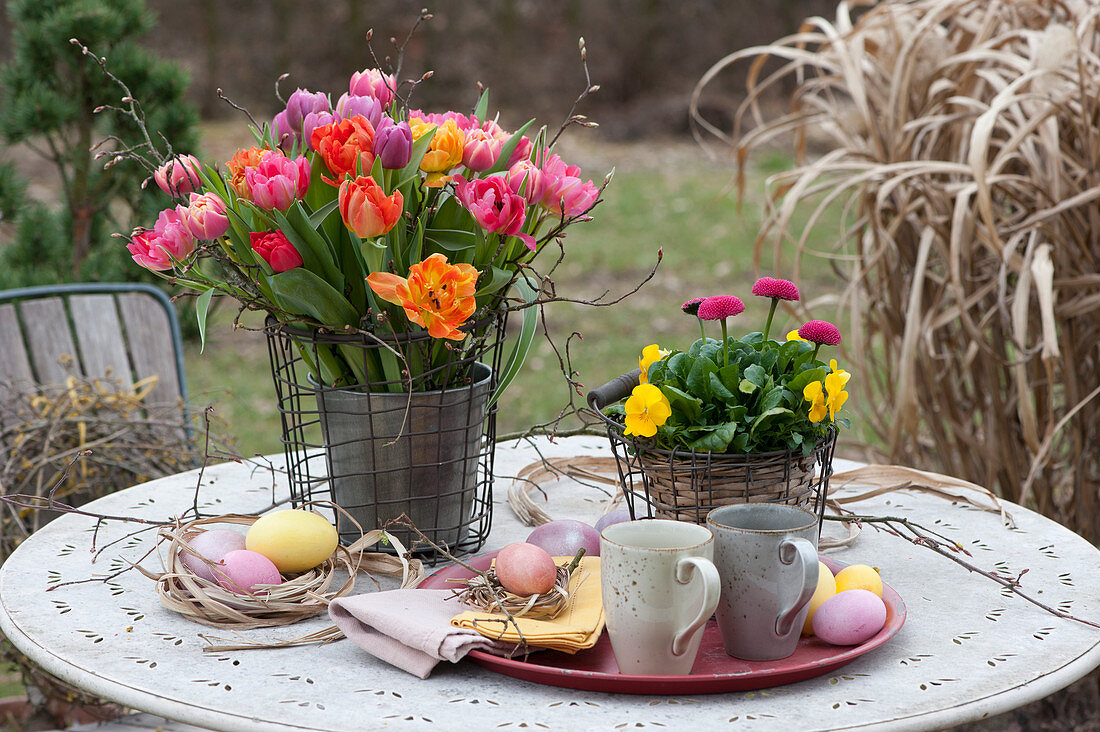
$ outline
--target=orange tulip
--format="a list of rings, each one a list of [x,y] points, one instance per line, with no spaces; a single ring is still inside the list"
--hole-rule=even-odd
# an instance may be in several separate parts
[[[397,189],[388,197],[371,176],[360,176],[354,180],[346,179],[340,184],[339,197],[339,206],[342,218],[346,226],[360,237],[369,238],[377,237],[390,231],[400,218],[403,210],[403,196]]]
[[[474,313],[476,284],[479,273],[472,265],[463,263],[451,265],[443,254],[436,253],[417,264],[411,265],[408,278],[385,272],[376,272],[369,275],[367,281],[373,291],[385,301],[402,306],[410,321],[427,329],[431,337],[461,340],[467,335],[458,329]]]
[[[227,163],[227,167],[230,175],[229,184],[236,192],[239,198],[250,199],[249,189],[245,179],[246,169],[258,167],[264,153],[268,151],[267,147],[252,147],[239,149]]]
[[[330,171],[335,175],[334,179],[323,178],[327,183],[338,186],[348,176],[356,176],[359,169],[369,174],[374,161],[373,147],[374,129],[369,120],[361,116],[355,116],[334,123],[317,127],[313,130],[310,143],[313,149],[319,153]],[[357,167],[361,160],[361,168]]]

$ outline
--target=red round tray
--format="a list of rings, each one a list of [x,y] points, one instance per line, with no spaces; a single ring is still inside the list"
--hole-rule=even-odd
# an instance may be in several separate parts
[[[886,624],[878,634],[858,646],[832,646],[813,637],[801,638],[793,656],[776,661],[754,662],[733,658],[725,653],[717,623],[713,617],[705,626],[698,656],[689,675],[627,675],[619,672],[606,631],[594,647],[572,655],[548,650],[533,653],[525,658],[510,659],[475,650],[466,656],[479,665],[499,673],[524,680],[561,687],[596,691],[641,694],[695,694],[750,690],[782,685],[823,675],[882,645],[897,633],[905,621],[906,608],[899,595],[884,582],[883,595],[887,610]],[[448,579],[466,579],[474,575],[467,569],[455,565],[435,572],[420,583],[419,587],[437,589],[455,587]],[[491,552],[466,562],[479,570],[487,569],[497,552]],[[822,555],[821,560],[835,573],[844,565]]]

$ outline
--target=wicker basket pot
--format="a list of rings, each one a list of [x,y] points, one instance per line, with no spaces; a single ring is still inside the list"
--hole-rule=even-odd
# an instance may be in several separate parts
[[[656,448],[646,440],[636,440],[622,434],[625,426],[602,413],[605,407],[626,397],[638,383],[639,370],[634,370],[588,393],[588,403],[605,423],[628,507],[633,518],[664,518],[704,524],[710,510],[728,504],[772,502],[798,506],[815,513],[821,522],[824,511],[837,433],[832,428],[808,455],[789,450],[744,454],[719,454],[678,449],[670,450]]]

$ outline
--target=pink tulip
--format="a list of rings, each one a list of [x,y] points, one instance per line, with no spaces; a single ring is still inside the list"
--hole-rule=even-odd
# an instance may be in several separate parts
[[[481,172],[493,168],[500,154],[503,143],[480,129],[472,129],[466,136],[463,154],[463,163],[468,170]]]
[[[537,205],[546,193],[547,181],[540,168],[529,160],[522,159],[510,167],[506,175],[506,180],[510,188],[514,193],[522,195],[529,203]]]
[[[574,165],[567,165],[556,153],[546,156],[541,166],[546,183],[546,190],[540,201],[541,206],[556,214],[569,218],[582,215],[595,204],[599,191],[592,181],[581,181],[581,167]],[[544,157],[546,150],[539,157]]]
[[[456,195],[459,200],[473,215],[478,224],[487,231],[516,236],[522,240],[532,252],[536,250],[536,242],[530,235],[520,232],[526,218],[526,203],[523,197],[512,193],[502,176],[496,176],[468,181],[461,176],[456,176]]]
[[[199,161],[191,154],[176,156],[159,167],[155,172],[153,177],[158,186],[166,193],[172,196],[184,197],[202,186],[199,172],[201,168]]]
[[[194,250],[195,244],[194,238],[182,221],[176,209],[166,209],[161,212],[153,229],[135,229],[127,248],[136,263],[151,270],[163,271],[173,268],[173,260],[182,261]]]
[[[366,69],[360,72],[356,72],[352,74],[349,85],[349,92],[351,96],[371,96],[378,100],[383,108],[388,108],[393,101],[396,84],[393,75],[384,75],[379,69]]]
[[[527,136],[522,136],[519,140],[515,148],[509,157],[508,166],[511,167],[520,161],[530,159],[533,147],[533,143]]]
[[[257,166],[246,169],[245,180],[252,202],[262,209],[286,211],[298,199],[304,196],[309,186],[310,176],[310,162],[303,156],[291,160],[275,150],[264,153]]]
[[[229,222],[224,201],[214,193],[208,193],[201,195],[191,192],[189,202],[186,207],[182,205],[175,207],[180,219],[191,235],[200,240],[214,240],[224,235],[229,227]]]

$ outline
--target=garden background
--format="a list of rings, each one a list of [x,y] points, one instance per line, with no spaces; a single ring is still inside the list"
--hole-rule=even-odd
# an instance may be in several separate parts
[[[706,70],[731,51],[768,43],[795,31],[809,15],[835,16],[835,0],[561,0],[452,0],[431,8],[434,17],[419,30],[406,50],[403,79],[435,72],[415,93],[424,110],[472,108],[482,83],[505,129],[515,129],[531,116],[555,130],[586,85],[576,41],[584,36],[591,81],[601,87],[576,110],[600,126],[569,128],[561,143],[564,156],[598,182],[613,168],[616,173],[590,223],[572,228],[566,241],[567,259],[555,278],[559,294],[588,300],[608,291],[610,300],[631,290],[664,255],[653,279],[617,306],[596,308],[560,303],[547,310],[547,325],[559,345],[567,344],[577,380],[590,389],[633,367],[642,345],[686,345],[695,335],[697,326],[678,311],[681,301],[700,294],[746,294],[759,273],[793,278],[793,246],[779,247],[780,265],[754,259],[754,245],[764,214],[767,178],[794,165],[794,143],[785,137],[751,160],[742,201],[737,201],[733,150],[692,140],[688,109],[692,89]],[[0,0],[0,64],[11,65],[20,54],[16,12],[62,8],[93,19],[106,6],[116,20],[56,27],[39,39],[74,63],[87,63],[67,43],[74,27],[88,29],[83,40],[111,63],[128,52],[107,38],[126,34],[137,47],[184,72],[151,85],[153,99],[169,99],[178,117],[163,122],[180,130],[180,150],[221,162],[252,141],[244,115],[217,97],[219,90],[264,122],[280,109],[273,82],[283,73],[283,98],[297,87],[341,94],[351,72],[376,65],[365,41],[370,28],[378,60],[392,54],[391,37],[403,39],[422,4],[392,0],[371,1],[217,0]],[[112,232],[151,224],[158,206],[123,190],[91,229],[89,265],[72,267],[72,219],[17,219],[35,203],[64,211],[67,182],[41,154],[32,111],[15,120],[8,108],[0,146],[0,287],[69,279],[114,279],[141,274]],[[203,354],[193,337],[187,345],[186,366],[193,407],[213,406],[217,430],[230,438],[241,455],[279,451],[279,426],[263,334],[230,328],[236,309],[226,305],[214,317]],[[540,340],[521,375],[502,399],[498,431],[515,433],[552,420],[570,399],[555,351]],[[849,385],[853,431],[842,435],[841,455],[855,458],[885,458],[886,436],[878,428],[884,408],[860,393],[860,382],[893,377],[884,364],[882,374],[855,373]],[[1009,722],[1027,729],[1084,729],[1097,715],[1095,676],[1081,690],[1014,714]],[[845,261],[822,257],[803,261],[797,284],[826,318],[847,284]],[[709,85],[701,110],[714,123],[729,130],[737,102],[744,98],[747,64],[741,64]],[[825,254],[840,234],[842,211],[830,208],[814,226],[804,249]],[[763,101],[766,110],[781,113],[794,83],[788,79]],[[746,330],[760,327],[767,311],[746,298],[750,307],[737,323]],[[43,67],[39,72],[62,86],[76,83],[65,71]],[[825,153],[824,139],[809,136],[809,156]],[[70,138],[72,154],[83,154],[85,140]],[[779,325],[785,330],[802,321],[789,313]],[[916,467],[946,470],[932,458]],[[263,319],[251,315],[245,324],[256,328]],[[96,100],[97,104],[117,103],[117,95]],[[1090,498],[1098,486],[1086,483]]]

